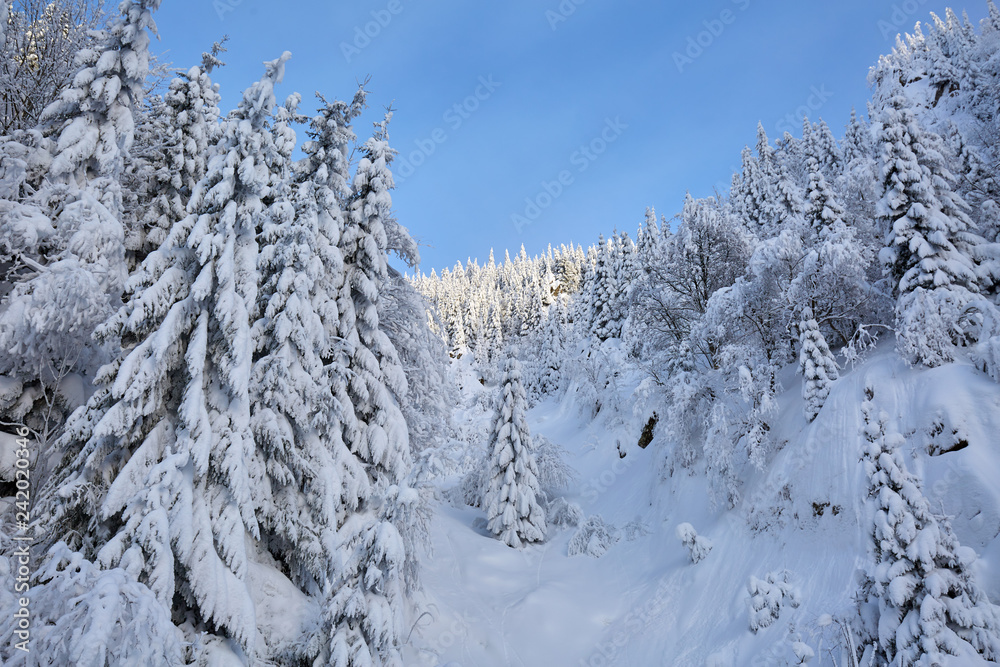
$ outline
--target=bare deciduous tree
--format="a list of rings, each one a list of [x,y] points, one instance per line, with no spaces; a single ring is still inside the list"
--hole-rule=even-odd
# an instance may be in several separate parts
[[[107,18],[103,0],[15,0],[11,4],[5,34],[0,34],[0,135],[8,135],[16,130],[34,127],[44,107],[55,99],[75,70],[74,63],[76,52],[94,40],[94,31],[104,27]]]

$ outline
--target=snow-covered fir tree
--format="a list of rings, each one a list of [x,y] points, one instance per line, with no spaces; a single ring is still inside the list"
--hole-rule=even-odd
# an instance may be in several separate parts
[[[487,449],[487,486],[484,496],[483,506],[487,514],[488,529],[510,547],[520,548],[529,543],[542,541],[545,537],[546,525],[545,514],[538,500],[539,487],[532,440],[526,421],[526,399],[522,383],[520,364],[513,358],[508,358],[500,384],[501,391]]]
[[[14,200],[0,225],[0,247],[27,270],[14,269],[14,288],[0,317],[0,347],[11,352],[0,363],[0,371],[21,387],[13,401],[0,407],[10,417],[28,423],[43,440],[63,422],[63,415],[80,400],[65,393],[62,380],[71,376],[90,376],[107,358],[108,349],[90,339],[96,327],[118,307],[127,275],[120,182],[125,158],[134,138],[133,115],[140,105],[149,68],[149,32],[156,32],[152,17],[161,0],[129,0],[120,6],[121,13],[90,49],[81,47],[76,59],[78,68],[69,86],[41,113],[41,130],[51,138],[39,152],[37,132],[23,133],[5,145],[3,161],[16,162],[8,189]],[[28,186],[28,171],[38,171],[39,181]],[[32,170],[24,158],[43,161]],[[33,192],[20,202],[18,194]]]
[[[692,563],[697,564],[706,558],[713,548],[713,543],[709,539],[699,535],[690,523],[685,522],[680,524],[676,528],[676,536],[681,540],[682,544],[688,551],[689,557]]]
[[[162,109],[165,118],[158,119],[167,133],[157,152],[161,162],[152,164],[153,174],[146,195],[150,200],[138,222],[137,229],[132,229],[126,241],[134,263],[138,263],[163,242],[175,223],[186,216],[188,203],[197,185],[206,174],[210,151],[218,140],[220,111],[218,86],[212,82],[210,77],[212,70],[218,63],[218,51],[204,55],[202,64],[180,74],[171,81]]]
[[[868,498],[875,508],[875,520],[871,535],[874,548],[874,562],[865,579],[862,592],[862,614],[871,649],[865,653],[884,665],[959,665],[976,653],[990,662],[1000,658],[1000,616],[976,582],[971,569],[976,553],[960,546],[946,519],[935,517],[917,479],[907,470],[901,450],[904,437],[890,428],[888,415],[874,403],[874,388],[868,385],[862,407],[864,423],[863,465],[869,482]]]
[[[896,309],[897,338],[901,353],[913,362],[934,366],[954,359],[954,346],[963,342],[957,324],[963,311],[979,290],[973,256],[982,239],[972,232],[966,204],[953,189],[953,177],[945,166],[942,142],[938,136],[921,125],[906,94],[893,75],[891,66],[883,59],[879,83],[886,88],[879,116],[878,136],[883,194],[879,207],[880,222],[886,235],[886,244],[881,257],[893,277],[898,298]]]
[[[37,623],[27,651],[17,647],[16,623],[9,623],[0,634],[0,658],[11,667],[32,667],[39,664],[82,665],[124,665],[178,667],[185,664],[183,635],[171,621],[169,609],[158,600],[146,586],[136,581],[120,568],[100,569],[80,554],[72,551],[62,542],[51,549],[34,586],[30,590],[33,620]]]
[[[180,599],[195,628],[217,632],[236,641],[248,657],[255,655],[258,629],[249,571],[260,528],[255,506],[266,496],[264,451],[254,442],[249,385],[253,370],[254,338],[251,319],[257,300],[257,233],[288,171],[290,147],[278,143],[268,127],[275,104],[274,85],[281,80],[289,53],[268,64],[265,76],[246,91],[238,109],[229,117],[206,176],[193,195],[190,215],[175,224],[164,244],[148,256],[130,282],[128,303],[97,332],[105,339],[120,338],[123,352],[98,374],[99,387],[85,408],[75,413],[59,444],[65,454],[63,467],[47,497],[52,498],[53,537],[68,539],[104,567],[118,566],[149,587],[161,602],[172,607]]]
[[[806,309],[803,314],[803,321],[799,324],[800,334],[799,370],[803,376],[803,398],[805,402],[805,416],[808,422],[814,420],[819,413],[830,392],[832,383],[836,381],[839,375],[836,361],[815,319],[813,319],[811,309]]]
[[[354,517],[340,526],[328,547],[338,552],[339,562],[333,573],[332,588],[322,614],[332,633],[321,657],[329,664],[339,667],[391,664],[396,658],[403,631],[406,546],[393,518],[416,500],[416,493],[406,485],[411,463],[407,426],[398,403],[407,392],[407,383],[395,349],[379,324],[378,305],[380,291],[387,278],[386,222],[391,216],[393,179],[389,167],[395,154],[388,144],[389,111],[365,146],[356,173],[340,245],[346,275],[336,304],[340,313],[340,337],[346,345],[348,382],[345,390],[355,413],[356,427],[345,429],[343,439],[354,459],[367,472],[363,483],[347,489],[345,500],[354,510]]]
[[[355,431],[353,409],[343,391],[346,368],[325,317],[338,321],[335,302],[344,277],[339,248],[339,209],[328,210],[331,200],[321,184],[308,180],[290,184],[286,175],[262,219],[258,268],[262,280],[254,313],[256,319],[252,332],[256,355],[250,377],[251,427],[255,443],[265,463],[267,488],[255,499],[263,546],[289,573],[293,582],[308,595],[320,597],[329,591],[337,555],[329,550],[333,535],[349,519],[357,489],[368,484],[364,467],[348,450],[342,438],[344,430]],[[274,126],[275,144],[287,159],[294,144],[294,135],[287,126],[294,108],[279,109]],[[318,636],[301,648],[299,657],[313,659],[321,652]]]

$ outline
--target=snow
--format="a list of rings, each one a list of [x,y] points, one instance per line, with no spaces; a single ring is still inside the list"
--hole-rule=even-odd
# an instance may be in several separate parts
[[[15,466],[17,460],[16,451],[18,447],[17,443],[18,437],[13,434],[0,431],[0,480],[7,481],[13,481]]]
[[[1000,658],[1000,566],[1000,460],[994,443],[1000,424],[1000,231],[995,147],[980,123],[996,110],[1000,13],[992,3],[981,36],[951,13],[904,40],[872,70],[871,125],[853,116],[840,147],[826,123],[804,120],[802,140],[786,132],[773,146],[761,123],[728,195],[686,200],[676,225],[648,210],[634,241],[619,230],[586,251],[572,244],[537,256],[462,265],[407,282],[386,264],[389,251],[414,266],[418,245],[392,214],[391,107],[361,146],[349,125],[366,107],[363,83],[351,103],[329,101],[309,126],[303,160],[293,164],[301,95],[275,98],[290,53],[271,62],[224,121],[209,75],[222,47],[141,105],[156,0],[124,0],[121,15],[77,54],[67,88],[44,110],[41,126],[0,140],[0,263],[10,269],[0,289],[0,409],[8,431],[21,420],[39,432],[32,514],[56,545],[32,582],[42,656],[61,663],[179,664],[184,642],[196,664],[634,665],[844,665],[861,663],[971,665]],[[12,522],[28,503],[0,499],[0,576],[14,574]],[[13,436],[0,434],[0,486],[10,491]],[[0,632],[0,662],[10,662],[12,624]]]
[[[290,642],[309,629],[309,623],[320,616],[319,604],[305,595],[286,577],[275,568],[274,564],[250,562],[248,572],[257,620],[258,640],[262,640],[272,655],[280,655],[295,648]]]
[[[567,555],[576,527],[551,525],[547,542],[513,551],[473,526],[485,516],[481,509],[441,504],[432,522],[433,557],[424,560],[424,607],[430,612],[417,623],[403,655],[407,665],[707,665],[792,664],[831,665],[829,649],[840,637],[837,619],[852,614],[857,572],[868,552],[866,481],[860,462],[863,390],[868,383],[878,387],[880,404],[904,434],[918,430],[932,416],[931,405],[944,412],[950,423],[964,423],[970,445],[932,458],[911,441],[906,460],[919,465],[931,503],[951,516],[959,540],[983,554],[974,569],[993,600],[1000,583],[1000,539],[995,535],[1000,501],[998,458],[989,438],[1000,426],[1000,387],[968,365],[956,364],[934,369],[910,368],[885,344],[831,386],[830,398],[814,422],[805,423],[800,378],[793,367],[783,369],[774,437],[785,445],[749,484],[742,503],[730,511],[711,511],[704,476],[680,471],[664,479],[658,460],[662,438],[643,450],[634,445],[641,423],[609,426],[606,419],[588,420],[573,397],[545,400],[528,412],[529,429],[565,449],[579,476],[565,495],[589,517],[598,515],[618,530],[634,519],[650,528],[610,546],[600,558]],[[785,572],[801,605],[784,604],[777,623],[749,632],[747,581]],[[715,545],[710,557],[695,566],[675,533],[678,524],[691,522]],[[477,383],[466,384],[466,406],[475,404]],[[436,482],[445,490],[460,482],[453,474]],[[623,388],[625,399],[637,382],[634,376]],[[615,444],[625,442],[626,458],[620,459]],[[474,418],[476,411],[467,407],[460,414]]]

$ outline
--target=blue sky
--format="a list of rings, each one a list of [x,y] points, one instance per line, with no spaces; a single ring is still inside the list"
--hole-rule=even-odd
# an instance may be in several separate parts
[[[400,155],[396,169],[401,175],[394,198],[398,218],[421,243],[422,270],[439,269],[470,257],[486,258],[492,246],[499,258],[524,246],[531,255],[570,241],[587,245],[616,228],[634,233],[648,205],[670,218],[680,209],[686,190],[699,197],[727,187],[743,146],[754,143],[758,120],[773,140],[786,130],[801,134],[801,112],[826,120],[839,138],[853,105],[863,112],[868,95],[866,72],[881,54],[891,50],[895,34],[949,5],[929,0],[810,2],[722,0],[694,3],[623,0],[509,0],[502,2],[376,0],[363,2],[231,0],[165,0],[156,16],[161,39],[153,48],[176,67],[195,65],[211,43],[228,33],[227,66],[217,72],[225,111],[235,106],[243,89],[262,74],[262,62],[292,51],[280,97],[296,90],[304,95],[303,111],[312,113],[314,90],[330,97],[352,97],[357,81],[371,75],[369,113],[355,128],[362,137],[387,103],[396,109],[389,136]],[[986,13],[985,1],[962,6],[976,23]]]

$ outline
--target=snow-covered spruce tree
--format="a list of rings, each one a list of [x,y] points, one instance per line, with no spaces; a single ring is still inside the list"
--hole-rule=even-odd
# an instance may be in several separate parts
[[[681,540],[682,544],[688,551],[691,562],[696,564],[703,560],[710,552],[714,546],[711,540],[699,535],[690,523],[685,522],[680,524],[676,527],[676,536]]]
[[[745,176],[748,180],[744,211],[748,217],[747,221],[750,231],[761,239],[772,237],[801,217],[804,207],[801,190],[771,145],[762,124],[758,124],[757,133],[757,148],[758,156],[755,162],[744,155],[744,166],[751,169]]]
[[[344,432],[345,444],[367,473],[367,483],[351,490],[352,517],[339,527],[329,546],[339,555],[324,613],[324,622],[332,631],[321,657],[323,663],[341,667],[390,664],[397,659],[403,630],[406,545],[394,519],[416,501],[416,493],[405,484],[411,465],[407,426],[398,403],[407,391],[406,379],[395,348],[380,327],[378,304],[387,273],[385,222],[391,215],[393,179],[389,167],[395,153],[389,146],[387,129],[391,110],[365,145],[356,172],[340,247],[344,260],[345,281],[337,301],[340,318],[340,337],[347,349],[347,394],[355,412],[357,427]]]
[[[616,321],[615,304],[619,287],[617,283],[618,272],[616,264],[616,247],[614,238],[605,241],[602,234],[597,247],[593,277],[590,286],[588,319],[591,325],[591,333],[602,341],[616,336]]]
[[[532,442],[526,419],[526,399],[522,385],[520,364],[514,358],[508,358],[500,384],[502,389],[488,446],[487,483],[483,506],[487,513],[488,529],[509,546],[519,548],[528,543],[543,541],[546,529],[544,512],[538,500],[539,486]]]
[[[147,185],[147,195],[150,200],[138,222],[138,229],[132,230],[126,243],[135,265],[163,242],[175,223],[186,216],[186,208],[196,186],[205,175],[211,149],[216,143],[221,129],[218,85],[213,83],[210,77],[211,72],[218,63],[217,52],[204,54],[202,66],[190,68],[173,79],[164,98],[162,123],[167,135],[158,139],[162,142],[157,151],[162,161],[153,165],[152,183]]]
[[[771,626],[779,618],[782,608],[786,605],[796,608],[800,605],[800,594],[797,588],[790,583],[788,571],[770,572],[763,580],[751,575],[747,585],[748,596],[747,601],[749,616],[749,629],[754,633]]]
[[[40,121],[43,127],[58,135],[57,149],[50,170],[50,178],[53,182],[85,185],[87,180],[98,178],[114,178],[120,175],[125,153],[130,148],[134,132],[134,112],[144,95],[144,86],[149,70],[149,30],[155,34],[156,28],[151,15],[160,5],[161,0],[125,0],[120,6],[121,15],[101,37],[97,48],[79,50],[77,54],[78,70],[70,85],[42,114]]]
[[[600,515],[592,515],[581,522],[571,538],[567,546],[567,556],[585,555],[595,558],[600,558],[613,546],[620,541],[621,537],[620,533],[613,525],[606,523]]]
[[[896,311],[897,342],[902,355],[912,362],[934,367],[954,359],[954,345],[965,342],[957,324],[963,311],[979,290],[973,256],[982,239],[972,233],[966,204],[953,189],[951,175],[945,167],[943,143],[937,135],[921,126],[908,99],[890,68],[882,59],[884,72],[879,83],[886,88],[883,105],[879,113],[877,141],[879,145],[883,195],[878,210],[886,239],[881,259],[891,272],[898,296]]]
[[[336,296],[343,283],[343,264],[338,247],[341,213],[335,196],[320,183],[304,179],[292,184],[279,172],[278,191],[271,193],[274,201],[264,215],[259,235],[260,253],[257,265],[261,281],[252,333],[256,355],[250,378],[251,424],[254,441],[265,464],[268,488],[255,497],[262,544],[302,591],[315,599],[329,593],[339,554],[331,549],[336,530],[350,519],[358,490],[369,485],[364,465],[349,452],[342,435],[357,430],[353,408],[345,394],[346,362],[327,319],[337,322]],[[294,134],[287,125],[294,117],[297,96],[275,114],[274,144],[287,164],[294,145]],[[323,638],[314,635],[294,646],[295,658],[310,661],[322,652]]]
[[[804,411],[807,421],[813,421],[819,413],[829,395],[832,383],[836,381],[839,376],[837,363],[816,321],[813,317],[811,309],[807,309],[803,312],[801,324],[799,324],[800,338],[799,370],[804,377],[802,394],[805,402]]]
[[[179,667],[184,664],[183,636],[171,620],[169,610],[145,586],[131,578],[120,568],[102,570],[78,553],[70,551],[64,543],[58,543],[49,552],[47,561],[36,574],[34,584],[27,594],[31,602],[32,628],[28,651],[17,647],[16,623],[7,623],[0,635],[0,660],[8,667],[35,667],[39,665],[119,665]],[[0,609],[6,615],[14,615],[16,608]]]
[[[843,157],[843,171],[835,183],[835,193],[839,195],[839,202],[845,209],[844,218],[856,231],[866,246],[879,247],[884,243],[884,236],[878,235],[875,228],[876,206],[881,194],[877,151],[874,145],[871,128],[864,118],[853,109],[842,143]],[[881,266],[875,261],[872,265],[871,278],[873,282],[881,277]]]
[[[456,399],[448,368],[448,351],[441,339],[431,331],[428,321],[429,305],[415,289],[390,267],[390,278],[384,286],[379,305],[381,326],[397,351],[401,362],[406,369],[408,389],[401,406],[407,423],[411,450],[416,452],[441,445],[452,429],[451,409]]]
[[[564,362],[566,339],[566,331],[568,326],[565,300],[559,299],[549,307],[547,315],[542,327],[536,335],[540,340],[538,348],[539,356],[535,376],[535,388],[540,397],[556,391],[559,387],[563,378],[562,369]]]
[[[816,155],[809,155],[807,159],[808,182],[805,218],[814,234],[820,236],[824,230],[834,225],[837,220],[842,220],[845,211],[838,201],[823,172],[820,161]]]
[[[824,120],[820,118],[819,122],[811,128],[809,145],[805,149],[807,154],[816,158],[827,180],[835,180],[843,168],[843,155],[831,130]]]
[[[868,386],[862,408],[865,442],[862,462],[869,481],[868,497],[876,512],[872,533],[874,561],[863,583],[861,602],[869,643],[880,665],[958,665],[974,651],[990,662],[1000,658],[1000,616],[973,578],[972,565],[976,557],[974,551],[960,546],[947,521],[934,516],[916,478],[907,471],[900,448],[904,442],[903,436],[889,429],[889,416],[875,406],[873,387]],[[958,659],[950,663],[949,656]]]
[[[128,0],[121,5],[121,14],[99,38],[95,48],[80,48],[77,59],[79,67],[69,86],[41,114],[45,132],[53,137],[51,160],[46,159],[47,174],[30,201],[18,205],[15,218],[0,223],[5,238],[0,238],[4,254],[19,257],[31,270],[19,275],[0,320],[0,348],[10,352],[0,364],[0,372],[22,387],[18,399],[0,408],[7,417],[30,424],[41,441],[81,399],[63,391],[62,379],[75,375],[90,375],[106,358],[106,350],[90,339],[91,332],[118,307],[126,276],[120,181],[125,155],[133,141],[133,114],[142,98],[149,60],[149,31],[155,31],[152,14],[161,0]]]
[[[254,656],[257,622],[248,570],[254,542],[260,535],[255,505],[268,496],[262,452],[256,448],[251,427],[251,400],[248,387],[252,372],[253,338],[251,314],[257,299],[257,230],[287,167],[287,149],[277,145],[267,125],[275,104],[273,88],[282,76],[288,54],[267,64],[266,76],[247,90],[237,110],[229,117],[206,176],[191,198],[190,215],[176,224],[162,246],[149,255],[129,282],[128,303],[97,332],[104,339],[121,339],[122,353],[97,375],[98,388],[85,408],[75,413],[59,443],[65,454],[60,474],[44,497],[53,499],[39,515],[52,526],[52,539],[66,539],[104,567],[118,566],[149,587],[161,602],[189,620],[193,627],[236,640],[248,656]]]

